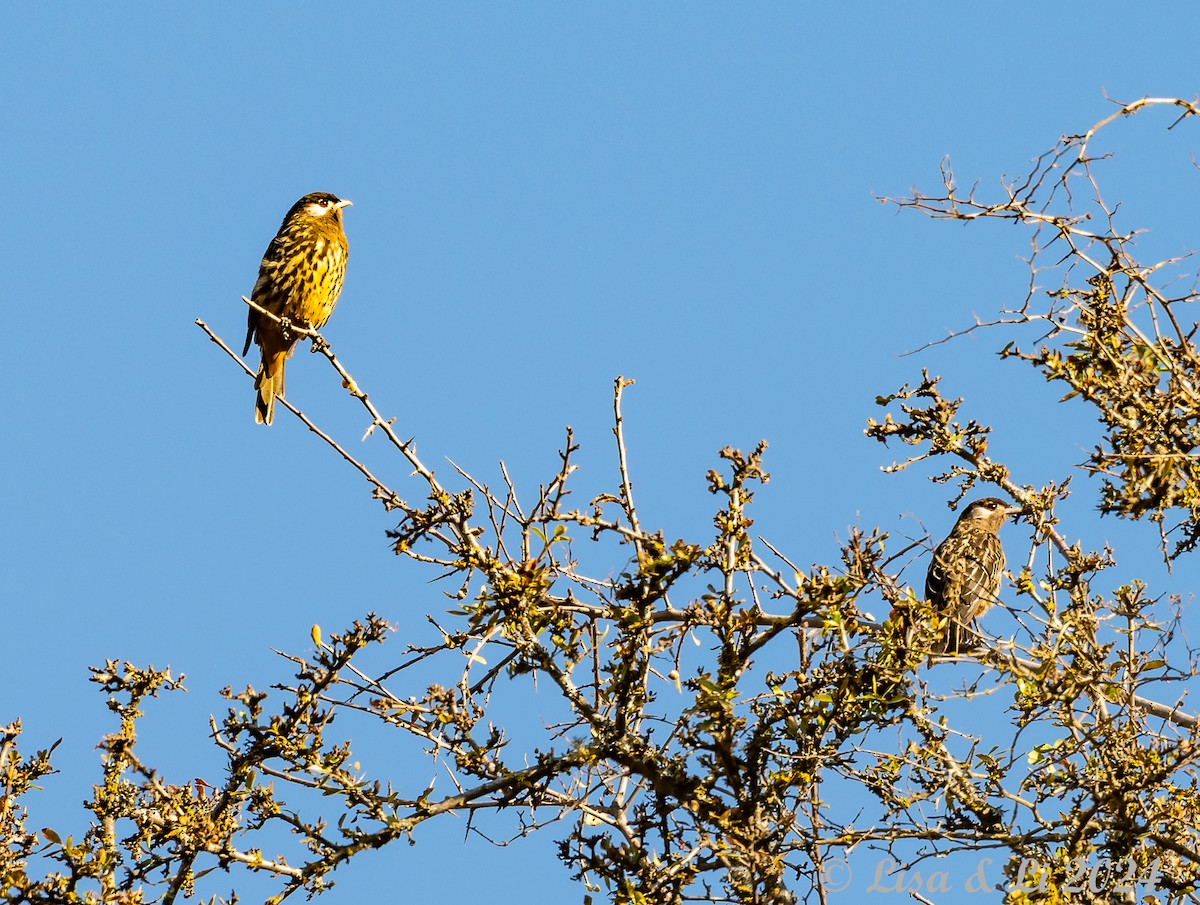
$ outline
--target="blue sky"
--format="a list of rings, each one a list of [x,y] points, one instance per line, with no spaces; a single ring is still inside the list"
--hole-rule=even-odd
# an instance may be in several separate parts
[[[345,218],[351,253],[344,293],[325,334],[345,363],[438,474],[450,474],[447,457],[487,481],[502,458],[520,486],[550,477],[567,423],[583,445],[580,497],[612,487],[611,383],[618,374],[636,379],[624,406],[642,523],[701,540],[710,530],[704,475],[720,447],[769,440],[770,485],[759,494],[756,529],[800,564],[827,561],[854,522],[906,533],[948,530],[947,491],[914,472],[886,479],[878,469],[896,455],[861,436],[875,398],[931,368],[973,416],[997,426],[991,450],[1028,484],[1060,479],[1095,441],[1092,416],[994,353],[1003,343],[987,333],[906,358],[899,355],[1022,296],[1028,236],[1016,228],[938,224],[882,206],[872,197],[937,186],[937,162],[949,153],[963,183],[1020,174],[1064,132],[1082,131],[1113,109],[1108,99],[1197,93],[1194,41],[1200,13],[1163,4],[1129,5],[961,4],[192,4],[111,6],[10,4],[0,14],[0,158],[11,206],[0,232],[7,332],[2,550],[8,681],[0,692],[0,723],[21,716],[29,750],[65,738],[32,825],[80,819],[78,804],[97,777],[95,743],[110,724],[84,668],[109,656],[186,672],[190,692],[151,706],[142,739],[180,779],[213,772],[205,717],[223,711],[222,685],[268,684],[288,674],[270,649],[305,650],[314,621],[332,630],[373,608],[413,633],[442,601],[418,566],[390,555],[383,532],[394,525],[359,480],[284,412],[270,430],[254,425],[251,385],[191,323],[198,316],[238,344],[259,258],[291,202],[308,191],[332,191],[355,202]],[[502,850],[462,840],[463,825],[422,829],[415,848],[375,855],[341,872],[330,902],[393,889],[397,870],[414,896],[435,891],[452,902],[478,889],[463,860],[489,871],[492,902],[528,901],[528,875],[536,870],[542,901],[579,900],[545,839]],[[1164,111],[1116,127],[1115,190],[1169,248],[1194,242],[1199,134]],[[1118,543],[1119,581],[1150,574],[1161,591],[1188,591],[1188,564],[1169,579],[1155,563],[1151,529],[1094,518],[1094,485],[1079,477],[1064,528],[1068,536]],[[366,423],[320,360],[299,351],[289,366],[288,396],[326,428],[356,445]],[[360,450],[389,480],[419,492],[378,439]],[[1008,528],[1011,560],[1028,530]]]

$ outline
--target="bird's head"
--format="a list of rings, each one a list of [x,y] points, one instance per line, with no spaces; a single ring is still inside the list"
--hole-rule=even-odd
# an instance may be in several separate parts
[[[291,220],[296,217],[311,218],[315,220],[323,220],[340,226],[342,222],[342,209],[352,205],[351,201],[339,198],[334,194],[326,192],[317,192],[308,194],[299,199],[292,207],[285,220]]]
[[[1023,511],[1020,506],[1012,506],[1002,499],[996,498],[983,498],[970,503],[958,518],[958,523],[973,522],[979,524],[987,530],[993,532],[997,531],[1007,518]]]

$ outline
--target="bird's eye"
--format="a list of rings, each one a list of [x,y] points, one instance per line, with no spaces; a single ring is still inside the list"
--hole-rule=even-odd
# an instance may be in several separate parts
[[[329,205],[329,201],[326,199],[322,199],[317,202],[323,208],[327,208]]]

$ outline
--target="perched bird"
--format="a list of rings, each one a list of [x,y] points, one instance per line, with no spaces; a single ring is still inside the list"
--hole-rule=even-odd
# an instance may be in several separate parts
[[[252,301],[273,314],[303,326],[319,329],[331,315],[341,290],[348,254],[348,246],[343,228],[342,209],[352,204],[330,193],[319,192],[305,195],[291,207],[261,260],[258,277],[252,292]],[[261,348],[261,362],[255,381],[257,394],[255,416],[257,423],[272,424],[275,398],[284,395],[284,368],[298,337],[290,336],[279,323],[251,308],[248,317],[248,328],[243,356],[247,354],[252,340]]]
[[[961,514],[950,533],[935,550],[926,578],[925,595],[937,613],[948,620],[942,637],[933,645],[933,651],[955,653],[971,649],[978,641],[971,625],[997,600],[1006,559],[997,532],[1007,518],[1022,511],[997,498],[985,498],[971,502]]]

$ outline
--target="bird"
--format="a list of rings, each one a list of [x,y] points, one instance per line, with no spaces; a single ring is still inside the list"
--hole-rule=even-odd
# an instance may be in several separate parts
[[[971,625],[997,600],[1006,559],[997,532],[1008,518],[1023,511],[998,498],[990,497],[972,501],[961,514],[949,534],[936,548],[926,576],[925,595],[938,615],[946,619],[946,625],[941,638],[931,647],[934,653],[960,653],[971,649],[979,641]]]
[[[257,279],[251,295],[252,301],[278,317],[315,330],[323,326],[333,311],[342,287],[348,253],[342,211],[353,203],[329,192],[315,192],[303,196],[292,205],[262,258]],[[261,361],[255,380],[255,421],[269,425],[273,422],[275,399],[284,395],[285,363],[298,339],[280,323],[250,307],[243,357],[247,354],[253,340],[261,348]]]

